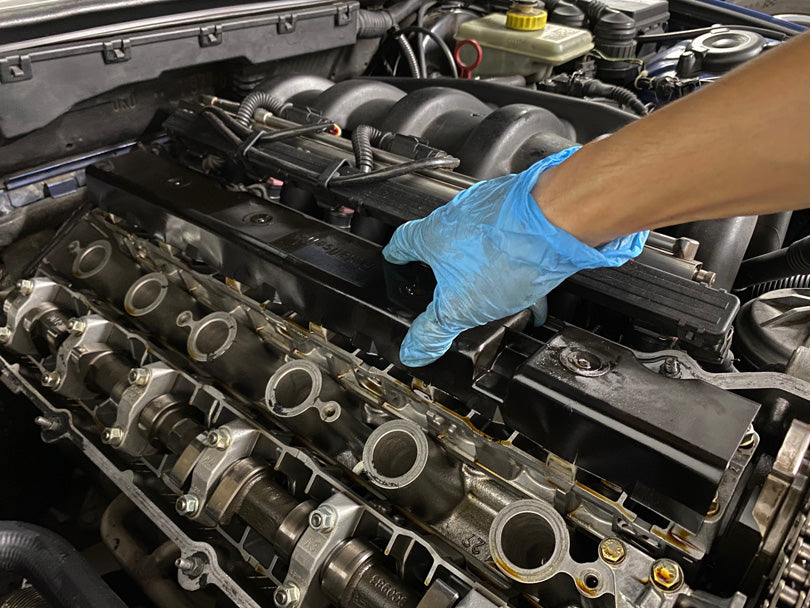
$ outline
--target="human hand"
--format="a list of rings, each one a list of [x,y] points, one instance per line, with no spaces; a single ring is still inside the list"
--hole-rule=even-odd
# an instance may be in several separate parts
[[[566,278],[580,269],[619,265],[640,254],[648,232],[641,232],[614,240],[597,248],[590,247],[548,221],[531,194],[540,174],[571,156],[579,148],[570,148],[538,162],[524,172],[477,183],[425,218],[409,222],[399,227],[383,251],[386,260],[397,265],[420,260],[432,268],[437,282],[433,300],[422,314],[415,319],[401,346],[400,357],[403,364],[413,367],[423,366],[435,360],[447,351],[455,337],[464,330],[516,313],[533,305]]]

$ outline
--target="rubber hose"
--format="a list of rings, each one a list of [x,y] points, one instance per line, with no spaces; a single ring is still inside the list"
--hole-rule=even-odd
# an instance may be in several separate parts
[[[352,134],[352,144],[356,162],[356,166],[362,173],[369,173],[373,168],[374,163],[373,160],[372,139],[378,141],[382,136],[382,132],[372,126],[363,124],[356,127]]]
[[[416,78],[420,78],[420,72],[417,57],[406,37],[402,32],[396,32],[394,36],[401,49],[403,57],[405,58],[412,76]]]
[[[400,23],[410,15],[418,10],[423,1],[424,0],[407,0],[389,8],[388,11],[396,24]]]
[[[20,522],[5,521],[0,523],[0,570],[13,572],[30,580],[43,597],[54,607],[67,608],[83,608],[101,606],[108,608],[126,608],[126,606],[89,565],[76,549],[60,536],[44,528]]]
[[[591,27],[595,26],[596,22],[607,13],[617,12],[606,4],[598,0],[574,0],[574,4],[580,8],[586,15],[589,21]]]
[[[648,114],[647,108],[633,92],[623,87],[617,86],[613,86],[608,97],[629,108],[640,116],[644,116]]]
[[[782,248],[785,240],[792,216],[792,211],[783,212],[763,215],[759,216],[751,240],[745,253],[745,259],[756,257]]]
[[[458,70],[451,50],[444,40],[435,32],[423,27],[417,26],[410,26],[402,30],[404,34],[409,34],[412,32],[422,35],[428,36],[436,45],[442,53],[450,68],[451,74],[454,78],[458,78]],[[421,42],[421,39],[418,39],[419,62],[421,74],[425,77],[427,76],[427,71],[424,53],[424,47]]]
[[[810,235],[794,242],[788,247],[743,261],[740,267],[735,284],[735,288],[741,288],[758,283],[776,280],[791,276],[810,273]]]
[[[743,303],[769,292],[782,289],[791,289],[810,288],[810,274],[801,274],[777,280],[758,283],[750,286],[741,291],[734,292],[740,299]]]
[[[260,108],[268,111],[276,115],[278,115],[285,105],[282,102],[263,91],[253,91],[241,102],[235,118],[236,122],[245,127],[250,127],[255,111]]]
[[[372,11],[361,9],[358,14],[358,30],[357,34],[358,38],[377,38],[381,37],[393,27],[400,23],[407,17],[418,9],[423,0],[408,0],[393,6],[386,10]]]
[[[648,114],[647,109],[635,93],[623,87],[614,85],[610,85],[598,80],[594,79],[584,84],[583,91],[587,96],[596,96],[611,99],[627,107],[640,116],[644,116]]]
[[[362,9],[358,12],[358,30],[357,34],[358,38],[363,39],[378,38],[382,36],[395,25],[393,18],[388,11],[371,11]]]

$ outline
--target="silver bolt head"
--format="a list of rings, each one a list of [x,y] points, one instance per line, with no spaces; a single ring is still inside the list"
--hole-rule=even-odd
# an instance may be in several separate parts
[[[54,388],[60,383],[61,377],[59,373],[54,371],[47,371],[42,374],[41,379],[41,383],[44,387],[49,388]]]
[[[5,344],[9,342],[13,336],[13,332],[8,326],[0,327],[0,343]]]
[[[199,501],[197,497],[191,494],[187,494],[179,497],[176,502],[176,509],[179,514],[184,515],[193,515],[199,508]]]
[[[85,319],[81,318],[71,318],[67,324],[67,328],[70,333],[75,336],[79,336],[83,334],[87,327],[87,323]]]
[[[19,293],[24,296],[28,296],[33,292],[35,285],[33,281],[28,279],[23,279],[16,282],[16,288]]]
[[[139,386],[143,386],[147,385],[151,377],[151,370],[148,368],[139,367],[131,369],[128,376],[128,380],[131,385]]]
[[[660,372],[664,375],[671,377],[676,377],[680,375],[681,371],[681,367],[679,361],[674,357],[667,357],[661,365]]]
[[[323,505],[310,513],[309,520],[309,524],[312,529],[323,532],[330,532],[334,527],[337,520],[337,513],[330,505]]]
[[[213,447],[219,450],[225,450],[230,444],[230,434],[224,429],[210,431],[206,438],[208,446]]]
[[[278,587],[274,594],[273,598],[275,603],[278,608],[293,608],[298,605],[300,598],[300,589],[293,583],[285,583]]]
[[[102,442],[109,445],[118,445],[122,442],[124,435],[123,429],[119,427],[110,427],[105,429],[102,433],[101,438]]]

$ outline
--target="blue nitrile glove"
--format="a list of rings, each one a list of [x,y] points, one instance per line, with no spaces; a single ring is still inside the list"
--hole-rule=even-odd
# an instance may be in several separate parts
[[[415,319],[401,346],[400,357],[403,364],[414,367],[428,364],[446,352],[457,335],[464,330],[516,313],[534,304],[565,279],[580,269],[619,265],[640,254],[648,232],[642,232],[617,239],[597,248],[590,247],[548,221],[530,193],[542,172],[561,163],[579,148],[570,148],[538,162],[524,172],[481,182],[460,193],[452,200],[423,219],[409,222],[399,227],[383,251],[384,258],[395,265],[421,260],[432,268],[437,282],[433,299],[424,313]]]

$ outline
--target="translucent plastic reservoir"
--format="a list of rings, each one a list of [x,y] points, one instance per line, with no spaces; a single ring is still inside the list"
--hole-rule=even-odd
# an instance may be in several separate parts
[[[545,78],[550,74],[553,67],[585,55],[593,48],[593,40],[591,34],[586,30],[548,23],[542,30],[526,31],[513,30],[506,27],[506,16],[502,14],[492,14],[485,17],[464,23],[460,27],[455,37],[457,41],[468,39],[476,40],[480,44],[483,53],[481,63],[473,73],[481,77],[519,74],[525,76],[533,76],[537,79]],[[462,58],[469,61],[465,53],[473,53],[472,49],[466,46],[462,51]]]

